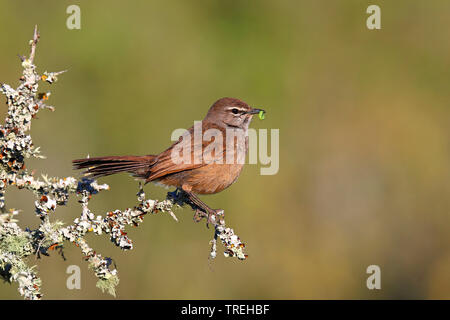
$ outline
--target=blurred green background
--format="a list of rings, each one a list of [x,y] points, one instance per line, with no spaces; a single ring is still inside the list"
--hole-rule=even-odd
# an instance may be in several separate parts
[[[202,118],[213,101],[224,96],[237,97],[269,111],[265,121],[254,120],[252,128],[280,128],[280,171],[274,176],[259,175],[260,165],[247,165],[236,184],[219,194],[202,197],[211,207],[225,209],[227,220],[247,245],[248,260],[244,262],[224,258],[220,253],[210,268],[208,258],[211,230],[192,221],[192,212],[187,208],[177,211],[179,224],[166,215],[148,216],[139,228],[128,228],[136,249],[123,253],[105,237],[90,236],[88,240],[97,251],[116,260],[120,279],[117,296],[122,299],[309,299],[450,298],[450,170],[450,88],[450,1],[379,1],[208,0],[180,1],[10,1],[0,0],[0,81],[16,86],[21,69],[17,53],[28,54],[28,42],[37,23],[41,33],[36,59],[39,72],[69,69],[53,87],[40,89],[53,91],[49,102],[56,107],[56,112],[42,111],[32,125],[32,137],[48,160],[29,160],[27,167],[54,176],[78,175],[71,168],[71,159],[90,156],[158,153],[167,147],[174,128],[187,128]],[[95,287],[96,280],[78,249],[67,243],[64,262],[57,254],[29,262],[38,266],[46,299],[112,299]],[[134,206],[138,184],[125,174],[100,179],[112,188],[91,200],[91,209],[98,214],[113,209]],[[39,220],[34,216],[33,195],[10,188],[7,194],[7,206],[24,209],[20,216],[21,226],[37,227]],[[66,289],[66,267],[72,264],[81,266],[82,290]],[[371,4],[380,5],[382,30],[366,29],[366,8]],[[77,3],[81,9],[81,30],[66,29],[66,7]],[[381,290],[366,289],[366,268],[373,264],[381,266]],[[74,197],[68,207],[60,207],[54,216],[68,223],[80,213]],[[20,299],[16,285],[0,284],[0,299]],[[147,197],[163,199],[167,190],[148,184]],[[2,104],[2,116],[7,108]]]

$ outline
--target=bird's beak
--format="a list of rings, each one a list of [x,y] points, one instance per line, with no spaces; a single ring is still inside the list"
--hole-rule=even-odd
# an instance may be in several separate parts
[[[258,114],[262,111],[263,113],[267,112],[265,110],[256,108],[252,108],[251,110],[246,113],[251,114]]]

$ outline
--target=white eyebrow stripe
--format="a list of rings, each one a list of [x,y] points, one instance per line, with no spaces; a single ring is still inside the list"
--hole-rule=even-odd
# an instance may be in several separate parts
[[[227,110],[237,109],[238,110],[242,112],[247,112],[247,109],[238,107],[233,107],[235,106],[227,108]]]

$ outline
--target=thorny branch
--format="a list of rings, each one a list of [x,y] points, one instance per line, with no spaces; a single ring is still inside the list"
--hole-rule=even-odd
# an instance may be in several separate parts
[[[162,201],[146,199],[141,185],[137,194],[138,204],[131,209],[109,211],[103,216],[94,214],[88,207],[89,202],[93,195],[104,190],[108,190],[109,186],[87,178],[76,179],[72,177],[61,178],[42,176],[40,180],[25,168],[25,159],[32,157],[44,158],[33,144],[31,136],[26,132],[30,131],[31,121],[41,109],[47,108],[53,111],[54,107],[46,105],[50,92],[38,93],[39,82],[44,81],[50,84],[54,83],[62,72],[44,72],[42,76],[37,73],[34,60],[39,34],[35,26],[33,38],[30,42],[30,54],[28,58],[19,55],[22,62],[23,74],[20,79],[21,83],[16,90],[6,84],[0,84],[0,92],[6,96],[8,108],[5,124],[0,127],[0,277],[9,282],[17,282],[20,294],[26,299],[38,299],[42,298],[41,281],[36,272],[35,267],[27,264],[26,258],[35,254],[38,258],[42,255],[48,256],[51,251],[57,251],[63,256],[63,246],[65,242],[71,242],[79,248],[98,279],[97,287],[115,296],[115,288],[119,281],[116,268],[109,257],[104,257],[91,248],[85,239],[85,235],[90,232],[97,235],[108,234],[112,242],[123,250],[133,249],[133,243],[124,230],[127,225],[138,226],[143,220],[145,215],[165,212],[177,219],[172,210],[187,203],[183,193],[178,190],[168,193],[166,200]],[[32,230],[27,228],[23,229],[16,223],[19,210],[5,208],[5,191],[10,186],[31,191],[36,195],[35,212],[40,221],[39,228]],[[210,258],[216,258],[217,238],[221,241],[225,248],[225,256],[243,260],[247,257],[243,251],[244,245],[232,229],[226,227],[222,211],[214,222],[214,236],[211,242]],[[71,194],[76,194],[81,205],[81,216],[75,219],[71,225],[64,226],[63,222],[50,219],[49,213],[54,212],[58,206],[66,205]]]

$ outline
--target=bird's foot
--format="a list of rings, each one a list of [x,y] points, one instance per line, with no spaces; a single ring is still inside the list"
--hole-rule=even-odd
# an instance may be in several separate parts
[[[223,216],[224,212],[222,209],[211,209],[209,213],[208,212],[207,223],[206,225],[208,229],[210,223],[214,225],[214,226],[221,222],[221,216]]]
[[[195,211],[193,218],[194,222],[199,222],[205,217],[205,213],[200,209],[197,208]]]
[[[224,211],[221,209],[208,209],[207,212],[197,208],[195,211],[194,217],[194,221],[196,222],[200,222],[203,218],[207,218],[207,222],[206,224],[207,228],[209,228],[209,224],[211,224],[215,225],[221,222],[221,217],[223,217]]]
[[[182,206],[186,203],[188,203],[185,195],[182,191],[181,189],[177,188],[172,192],[168,192],[166,198],[176,203],[177,205]]]

